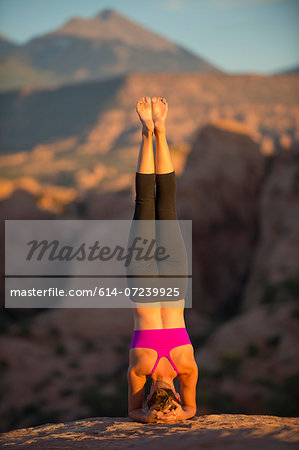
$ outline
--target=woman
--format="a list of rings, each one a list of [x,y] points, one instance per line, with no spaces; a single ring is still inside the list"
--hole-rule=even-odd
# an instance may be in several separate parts
[[[198,370],[194,357],[194,351],[185,327],[184,314],[184,301],[183,297],[171,307],[167,307],[162,296],[157,303],[153,303],[150,308],[142,304],[140,299],[135,299],[136,305],[134,309],[134,332],[130,349],[128,375],[128,390],[129,416],[136,421],[148,423],[155,422],[159,423],[179,421],[193,417],[196,413],[196,386],[198,375]],[[176,261],[183,260],[182,267],[186,266],[185,250],[182,238],[177,228],[175,201],[175,174],[165,134],[165,120],[167,115],[168,107],[166,100],[160,97],[143,97],[138,101],[136,109],[142,124],[142,142],[138,161],[136,177],[136,201],[134,218],[132,222],[136,228],[142,224],[155,223],[154,219],[161,221],[174,221],[173,233],[164,232],[164,238],[162,229],[160,238],[168,240],[170,233],[175,240]],[[147,376],[151,376],[152,382],[150,393],[147,397],[145,407],[143,407],[145,386]],[[177,375],[181,385],[180,394],[175,391],[173,380]],[[156,150],[154,158],[153,145],[153,133],[156,139]],[[135,235],[136,229],[130,234]]]

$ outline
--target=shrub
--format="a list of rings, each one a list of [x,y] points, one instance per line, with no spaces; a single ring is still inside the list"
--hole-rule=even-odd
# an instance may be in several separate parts
[[[266,405],[269,409],[270,414],[287,417],[296,416],[296,418],[299,414],[299,373],[297,372],[287,377],[286,377],[280,385],[276,385],[269,396],[266,401]]]
[[[84,352],[89,352],[94,351],[96,350],[96,346],[94,342],[90,339],[86,339],[84,342],[83,347]]]
[[[233,377],[236,377],[238,373],[242,363],[242,359],[241,356],[231,351],[226,350],[221,353],[220,356],[222,367],[221,372],[225,375],[229,375]]]
[[[62,343],[61,342],[57,344],[55,348],[55,354],[58,356],[64,356],[68,353],[67,350],[66,346]]]
[[[288,278],[284,280],[276,283],[270,283],[266,280],[264,280],[263,285],[263,290],[260,301],[265,304],[280,301],[292,300],[299,301],[299,283],[298,279],[294,278]]]
[[[249,357],[254,357],[258,355],[259,353],[259,349],[257,345],[258,344],[253,343],[249,343],[247,347],[247,348],[246,352]]]
[[[266,339],[266,343],[268,347],[276,347],[279,343],[281,339],[281,336],[277,334],[277,335],[270,336],[270,337]]]

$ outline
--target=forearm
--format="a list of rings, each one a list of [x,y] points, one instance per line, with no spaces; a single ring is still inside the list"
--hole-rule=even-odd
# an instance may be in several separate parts
[[[183,406],[182,408],[184,412],[184,419],[188,419],[194,417],[196,413],[196,408],[189,406]]]
[[[129,417],[134,421],[145,423],[149,422],[148,421],[148,419],[146,415],[144,410],[141,407],[140,409],[136,409],[129,412]]]

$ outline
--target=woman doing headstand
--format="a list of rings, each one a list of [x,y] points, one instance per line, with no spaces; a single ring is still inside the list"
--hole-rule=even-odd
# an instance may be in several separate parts
[[[160,298],[150,307],[141,304],[139,298],[134,309],[134,329],[129,356],[128,385],[129,416],[134,420],[142,422],[175,422],[193,417],[196,413],[196,387],[198,375],[198,369],[194,357],[194,351],[185,327],[184,314],[184,297],[171,307],[165,307],[164,299]],[[183,257],[185,250],[177,222],[175,202],[175,174],[165,134],[165,120],[167,115],[168,107],[166,100],[160,97],[143,97],[137,103],[136,109],[142,124],[142,140],[136,174],[136,194],[135,211],[133,221],[135,227],[156,221],[174,221],[169,223],[174,225],[172,234],[162,227],[158,231],[161,240],[165,239],[169,243],[169,233],[175,242],[169,245],[175,261],[183,261],[179,269],[185,272],[186,262]],[[145,385],[148,375],[152,380],[150,392],[143,408]],[[176,392],[173,381],[177,375],[180,382],[180,394]],[[154,157],[153,146],[153,133],[156,139],[156,151]],[[169,274],[167,263],[166,268],[162,273]],[[132,234],[136,233],[136,228]]]

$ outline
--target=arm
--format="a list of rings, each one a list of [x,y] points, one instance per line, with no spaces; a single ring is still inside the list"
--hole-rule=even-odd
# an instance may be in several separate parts
[[[143,423],[147,423],[145,411],[141,408],[140,409],[136,409],[131,411],[129,411],[129,417],[134,421],[140,422]]]
[[[163,414],[162,412],[155,410],[155,404],[149,409],[145,409],[142,407],[143,403],[144,393],[144,387],[146,380],[146,376],[139,373],[136,367],[129,367],[127,374],[129,388],[128,393],[129,412],[128,414],[131,419],[138,422],[147,423],[157,423]]]
[[[181,375],[179,377],[181,384],[182,408],[184,412],[185,418],[186,419],[193,417],[196,413],[196,388],[198,377],[198,368],[196,362],[194,361],[190,368],[188,372]]]
[[[142,408],[133,410],[129,412],[129,417],[133,420],[138,422],[147,423],[157,423],[159,420],[159,412],[155,411],[153,406],[150,410],[146,411]]]
[[[127,373],[128,387],[128,405],[129,409],[128,414],[131,419],[135,421],[146,423],[147,421],[146,413],[142,407],[143,403],[144,395],[144,387],[146,380],[146,376],[139,374],[136,368],[130,366]]]
[[[159,417],[158,423],[172,422],[176,422],[181,420],[185,420],[193,417],[196,413],[196,387],[198,376],[198,368],[194,358],[192,362],[189,366],[185,373],[179,375],[179,379],[181,383],[181,389],[182,405],[176,402],[172,402],[176,405],[176,410],[169,410]]]

